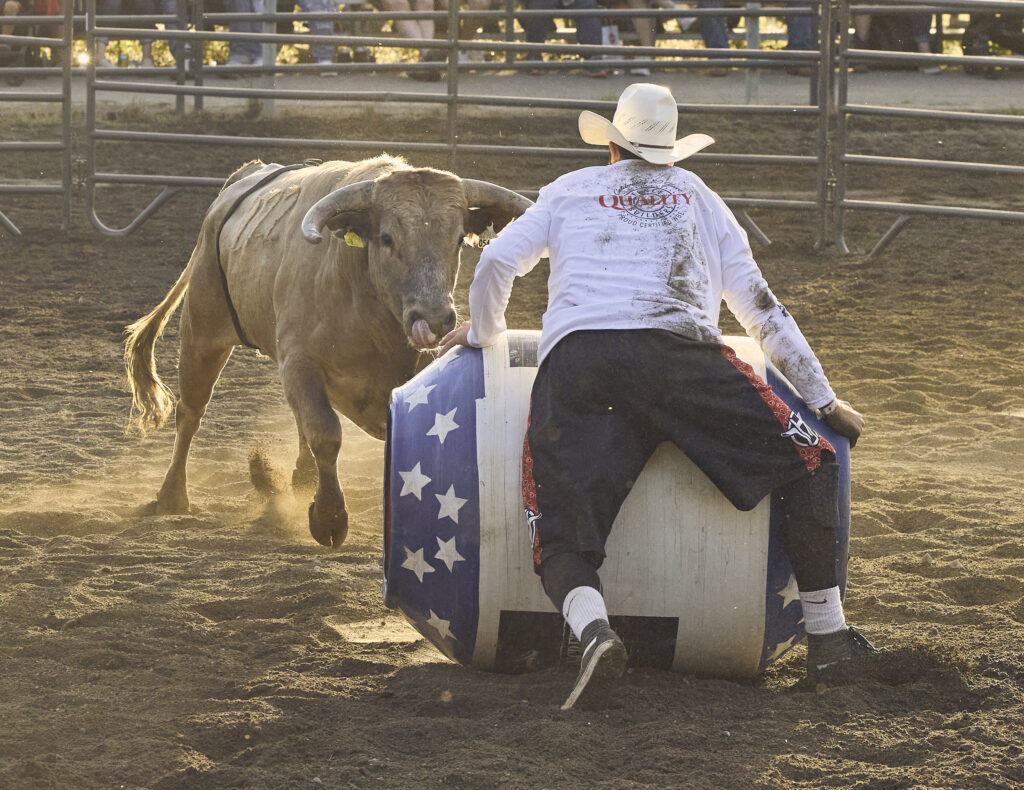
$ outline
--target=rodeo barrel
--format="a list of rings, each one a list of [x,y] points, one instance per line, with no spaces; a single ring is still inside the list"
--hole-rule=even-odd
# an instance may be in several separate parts
[[[483,669],[514,673],[555,663],[564,650],[562,619],[545,595],[533,568],[531,539],[521,496],[521,459],[532,385],[536,373],[539,332],[510,331],[496,345],[483,350],[461,347],[441,357],[392,394],[389,410],[384,498],[384,596],[387,606],[400,609],[419,632],[454,662]],[[600,572],[611,621],[630,651],[631,662],[705,676],[746,679],[755,676],[804,637],[802,613],[792,569],[780,543],[781,508],[768,496],[750,512],[737,511],[675,446],[667,443],[656,449],[621,509],[607,546],[608,556]],[[728,337],[723,339],[768,382],[783,400],[836,447],[840,470],[837,560],[841,588],[845,587],[849,531],[849,443],[822,424],[750,338]]]

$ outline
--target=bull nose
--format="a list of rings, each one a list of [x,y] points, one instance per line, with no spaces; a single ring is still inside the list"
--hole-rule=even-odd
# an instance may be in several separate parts
[[[446,334],[454,328],[456,320],[456,313],[454,307],[450,306],[440,311],[427,311],[419,309],[410,310],[407,315],[407,325],[411,327],[419,320],[426,321],[431,331],[439,336]]]
[[[449,307],[446,311],[440,323],[438,334],[443,336],[449,332],[455,327],[456,319],[456,313],[453,307]]]

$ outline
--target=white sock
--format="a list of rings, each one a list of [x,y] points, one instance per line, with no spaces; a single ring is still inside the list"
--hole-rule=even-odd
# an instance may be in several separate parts
[[[818,635],[831,634],[846,628],[846,624],[838,585],[828,589],[808,592],[800,591],[799,595],[803,610],[805,631],[809,634]]]
[[[562,609],[563,615],[578,640],[582,638],[583,629],[596,619],[609,620],[604,600],[600,592],[595,588],[588,586],[581,586],[573,589],[565,597]]]

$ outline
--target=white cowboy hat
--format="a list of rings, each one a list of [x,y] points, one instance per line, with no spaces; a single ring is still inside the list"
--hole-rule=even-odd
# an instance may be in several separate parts
[[[578,123],[580,134],[584,142],[594,145],[606,145],[609,141],[653,164],[668,164],[687,158],[715,141],[706,134],[692,134],[676,140],[678,113],[677,105],[670,91],[665,87],[648,83],[635,83],[625,88],[621,95],[612,121],[590,111],[581,112]]]

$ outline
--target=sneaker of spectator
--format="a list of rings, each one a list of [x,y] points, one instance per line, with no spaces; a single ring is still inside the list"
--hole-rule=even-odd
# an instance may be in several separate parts
[[[427,82],[437,82],[441,80],[443,75],[442,69],[438,67],[427,69],[414,69],[407,72],[410,79]],[[442,50],[436,49],[426,49],[421,50],[419,58],[417,62],[421,64],[428,63],[445,63],[447,59],[445,54]]]

